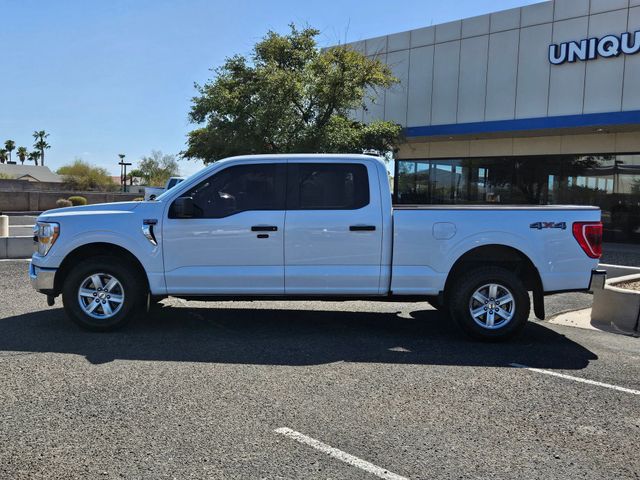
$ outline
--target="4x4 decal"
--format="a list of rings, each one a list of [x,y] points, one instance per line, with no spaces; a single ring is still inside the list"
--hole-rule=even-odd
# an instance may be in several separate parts
[[[539,230],[544,229],[552,228],[565,230],[567,227],[566,222],[538,222],[530,224],[530,228]]]

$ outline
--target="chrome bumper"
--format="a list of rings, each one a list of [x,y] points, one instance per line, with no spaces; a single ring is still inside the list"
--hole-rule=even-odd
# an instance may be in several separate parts
[[[57,269],[44,269],[33,265],[33,263],[30,263],[29,272],[30,280],[32,287],[36,290],[40,292],[46,291],[50,291],[54,289],[54,282],[55,276]]]

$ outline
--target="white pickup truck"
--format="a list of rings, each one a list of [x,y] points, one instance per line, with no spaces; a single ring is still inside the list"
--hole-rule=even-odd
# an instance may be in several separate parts
[[[47,295],[50,306],[61,293],[67,316],[87,329],[105,331],[120,327],[137,312],[145,312],[153,302],[168,296],[203,299],[326,298],[427,300],[438,306],[466,332],[478,339],[505,339],[519,332],[528,320],[532,291],[535,314],[544,319],[544,295],[562,291],[588,290],[601,253],[602,228],[599,208],[570,206],[413,206],[393,207],[386,168],[381,159],[363,155],[317,155],[238,156],[214,163],[150,202],[128,202],[65,208],[45,212],[38,218],[34,238],[38,245],[29,269],[33,288]]]
[[[183,181],[185,179],[182,177],[170,177],[167,181],[164,187],[144,187],[144,200],[146,201],[153,200],[163,193],[172,188]]]

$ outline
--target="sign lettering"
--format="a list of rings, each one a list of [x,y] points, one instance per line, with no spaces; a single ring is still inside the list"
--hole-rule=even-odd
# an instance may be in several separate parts
[[[605,58],[617,57],[622,54],[629,55],[637,54],[640,50],[640,30],[633,33],[627,32],[617,35],[607,35],[601,38],[594,37],[577,41],[566,42],[558,44],[550,44],[548,54],[549,62],[554,65],[560,65],[564,63],[574,63],[578,61],[586,61],[593,60],[600,57]]]

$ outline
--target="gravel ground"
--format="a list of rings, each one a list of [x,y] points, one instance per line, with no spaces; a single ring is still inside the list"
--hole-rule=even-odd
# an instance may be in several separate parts
[[[515,363],[633,389],[640,390],[640,344],[639,339],[531,321],[521,338],[506,344],[482,344],[468,341],[426,304],[367,302],[228,302],[213,304],[168,299],[159,310],[114,334],[91,334],[78,329],[66,319],[58,303],[52,308],[28,286],[25,262],[0,262],[0,479],[114,479],[231,478],[292,479],[362,479],[375,477],[274,432],[279,427],[291,428],[407,478],[450,479],[565,479],[640,478],[637,442],[640,437],[640,396],[508,366]],[[547,298],[547,311],[555,312],[591,302],[586,294],[565,294]]]
[[[618,283],[614,286],[621,288],[631,290],[640,291],[640,281],[629,281],[631,282]]]

